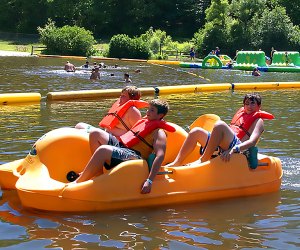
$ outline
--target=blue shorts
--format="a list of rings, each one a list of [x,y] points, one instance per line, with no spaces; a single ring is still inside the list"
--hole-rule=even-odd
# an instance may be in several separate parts
[[[212,133],[208,132],[208,137],[206,143],[204,147],[201,146],[200,149],[200,155],[204,155],[203,154],[208,144],[209,139],[210,139],[211,134]]]
[[[229,149],[223,150],[225,149],[222,149],[219,145],[218,148],[215,150],[220,152],[217,153],[219,154],[225,151],[231,149],[235,146],[241,144],[241,143],[240,139],[235,135],[237,134],[234,134],[234,137],[228,148]],[[200,149],[200,155],[204,155],[203,154],[206,148],[211,135],[210,131],[209,133],[208,131],[208,137],[206,143],[204,147],[201,146]]]
[[[137,151],[132,149],[128,148],[114,136],[110,134],[109,135],[108,145],[112,146],[113,148],[111,159],[111,163],[109,164],[108,165],[105,161],[104,165],[105,169],[109,170],[121,163],[128,160],[141,159],[142,159],[140,152]]]
[[[229,149],[223,149],[220,147],[218,147],[219,151],[219,154],[224,152],[224,151],[232,149],[234,146],[241,144],[241,143],[240,139],[235,135],[237,134],[234,134],[234,137],[228,148]]]

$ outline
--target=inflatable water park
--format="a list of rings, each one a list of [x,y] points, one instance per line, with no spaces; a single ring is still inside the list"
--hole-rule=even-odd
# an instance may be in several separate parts
[[[182,144],[187,136],[187,132],[180,126],[173,124],[175,132],[167,132],[167,139],[166,154],[163,164],[156,178],[151,193],[145,195],[140,193],[140,185],[147,177],[149,173],[149,168],[146,160],[132,160],[124,162],[115,167],[92,179],[81,183],[72,183],[72,173],[81,173],[92,155],[89,146],[88,132],[72,128],[58,128],[47,133],[37,140],[26,157],[15,161],[0,165],[0,186],[4,189],[15,189],[24,208],[46,211],[71,212],[96,211],[109,211],[119,209],[160,206],[164,205],[214,200],[236,197],[243,197],[275,192],[280,189],[282,176],[282,168],[280,158],[257,154],[256,166],[252,166],[244,154],[235,154],[229,162],[222,161],[218,156],[209,161],[188,166],[170,167],[163,166],[174,160]],[[206,114],[199,117],[191,124],[190,129],[196,126],[211,131],[215,122],[221,119],[215,114]],[[184,163],[193,162],[199,158],[199,145],[193,152],[189,155]]]
[[[203,59],[202,63],[186,62],[180,62],[179,66],[183,68],[192,68],[215,69],[235,69],[242,70],[251,71],[256,68],[263,72],[300,72],[300,59],[299,52],[293,51],[278,51],[274,52],[271,64],[269,66],[267,63],[265,52],[261,51],[238,51],[236,61],[235,63],[229,56],[225,55],[220,55],[219,57],[215,55],[208,55]]]

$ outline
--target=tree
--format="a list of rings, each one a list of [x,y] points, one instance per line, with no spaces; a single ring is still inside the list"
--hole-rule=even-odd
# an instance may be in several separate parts
[[[205,11],[206,15],[206,23],[203,29],[200,29],[194,36],[193,40],[196,46],[197,50],[200,55],[204,55],[216,47],[224,48],[225,53],[226,52],[228,43],[228,24],[232,22],[231,18],[228,16],[229,4],[227,0],[212,0],[210,7]]]
[[[263,11],[266,7],[267,1],[265,0],[235,0],[230,4],[229,11],[229,15],[234,19],[231,24],[229,28],[229,38],[230,40],[229,47],[233,49],[229,52],[233,54],[235,49],[251,49],[251,35],[249,31],[250,25],[254,16],[256,17],[261,15]]]
[[[9,0],[7,1],[1,1],[0,8],[0,21],[1,29],[5,31],[17,32],[24,33],[36,33],[36,29],[39,24],[46,22],[47,18],[42,10],[47,9],[47,0],[38,0],[34,1],[20,0]]]
[[[251,43],[253,47],[257,49],[260,48],[263,50],[268,50],[272,47],[274,47],[278,50],[285,50],[291,46],[291,42],[290,40],[293,34],[294,30],[293,24],[288,16],[287,16],[285,8],[281,7],[276,7],[270,11],[267,9],[264,10],[261,17],[256,15],[252,20],[252,24],[250,29],[249,29],[251,37]]]
[[[44,28],[38,27],[38,31],[40,34],[42,43],[47,46],[46,53],[48,54],[71,55],[84,56],[88,56],[92,55],[94,51],[93,46],[95,42],[94,38],[91,32],[80,27],[76,26],[72,26],[66,25],[61,28],[57,28],[54,23],[50,18]]]
[[[276,0],[277,5],[280,6],[285,7],[287,14],[291,19],[292,23],[295,25],[300,25],[300,12],[299,14],[300,8],[300,1],[290,0]]]

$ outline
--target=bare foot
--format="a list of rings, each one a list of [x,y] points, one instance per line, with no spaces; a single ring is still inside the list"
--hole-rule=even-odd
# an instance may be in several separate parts
[[[187,164],[184,166],[196,166],[202,163],[201,160],[201,158],[193,162]]]
[[[172,162],[167,164],[163,167],[174,167],[182,165],[181,164],[177,162]]]

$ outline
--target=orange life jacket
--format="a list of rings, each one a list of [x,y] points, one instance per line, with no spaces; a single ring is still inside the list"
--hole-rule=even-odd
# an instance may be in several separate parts
[[[148,102],[147,102],[140,100],[130,100],[125,103],[122,105],[120,107],[117,100],[112,106],[109,111],[99,123],[99,126],[104,128],[113,129],[120,121],[126,112],[130,107],[134,106],[138,108],[144,108],[149,106]]]
[[[149,147],[153,147],[153,146],[143,140],[146,136],[156,129],[160,128],[166,130],[170,132],[175,132],[176,130],[174,126],[167,122],[163,120],[157,120],[151,121],[147,119],[140,119],[129,131],[122,135],[119,138],[122,143],[128,147],[131,147],[135,145],[139,142],[142,141],[146,143]]]
[[[267,112],[259,110],[259,111],[248,114],[244,111],[244,106],[237,111],[232,120],[230,124],[230,128],[234,131],[239,139],[242,139],[246,134],[250,137],[251,134],[248,131],[251,126],[255,120],[259,118],[266,119],[274,119],[273,115]]]

